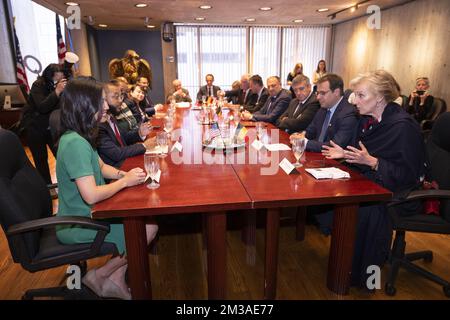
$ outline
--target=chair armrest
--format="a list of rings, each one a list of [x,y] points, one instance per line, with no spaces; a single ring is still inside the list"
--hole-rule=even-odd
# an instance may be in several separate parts
[[[437,199],[435,198],[444,199],[450,199],[450,190],[417,190],[412,192],[404,199],[396,201],[394,201],[388,204],[388,207],[395,206],[399,204],[411,201],[417,200],[430,199],[430,198]]]
[[[10,236],[28,232],[45,228],[60,225],[78,225],[92,229],[103,231],[107,233],[111,230],[108,223],[97,221],[92,220],[91,218],[76,216],[66,216],[64,217],[54,216],[46,218],[38,219],[22,223],[16,224],[10,227],[6,232],[7,235]]]

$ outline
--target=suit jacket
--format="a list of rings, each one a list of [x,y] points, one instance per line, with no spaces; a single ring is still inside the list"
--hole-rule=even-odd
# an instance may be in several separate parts
[[[277,126],[281,129],[286,131],[291,134],[295,132],[300,132],[306,129],[313,119],[316,113],[320,109],[320,105],[317,99],[315,94],[311,94],[309,98],[301,105],[299,107],[297,111],[294,116],[295,110],[300,102],[297,98],[293,99],[289,105],[288,109],[282,114],[277,122]]]
[[[264,87],[258,100],[258,92],[254,93],[252,91],[250,96],[250,92],[247,97],[247,103],[245,103],[244,108],[246,110],[252,113],[253,113],[260,110],[264,105],[269,97],[269,93],[267,89],[265,88]]]
[[[329,145],[329,140],[333,140],[337,144],[344,148],[349,144],[350,144],[355,134],[355,128],[358,124],[358,120],[356,116],[356,108],[348,102],[344,97],[341,101],[338,105],[329,123],[324,140],[325,142],[318,141],[326,115],[327,109],[323,108],[320,108],[315,115],[312,121],[306,130],[306,137],[308,141],[306,148],[307,151],[317,152],[321,152],[323,144]]]
[[[262,121],[271,123],[275,124],[279,117],[285,112],[288,107],[292,97],[290,92],[284,89],[283,89],[274,97],[270,97],[261,109],[253,114],[253,120],[258,121]]]
[[[134,144],[141,141],[138,130],[133,130],[126,132],[122,130],[118,127],[122,140],[125,146],[121,146],[116,136],[109,123],[106,122],[99,125],[98,144],[97,148],[99,156],[107,164],[116,167],[120,167],[126,158],[142,154],[144,154],[146,150],[145,146],[141,143]]]
[[[173,90],[170,91],[167,101],[170,102],[169,99],[169,97],[173,96],[175,99],[176,103],[181,102],[192,102],[192,100],[190,96],[189,97],[189,92],[187,89],[183,88],[181,88],[182,92],[187,96],[183,97],[180,95],[174,95],[175,91]]]
[[[51,112],[59,108],[59,98],[56,94],[52,84],[48,83],[42,78],[40,77],[32,85],[28,101],[29,106],[26,109],[24,116],[24,126],[33,126],[42,132],[47,132],[49,125],[49,117]]]
[[[204,96],[208,97],[209,95],[207,90],[207,86],[206,85],[201,87],[200,88],[197,94],[197,101],[202,101],[202,96]],[[216,97],[217,97],[217,93],[220,89],[221,90],[219,86],[214,86],[213,84],[213,96]]]
[[[245,95],[245,91],[241,89],[237,89],[239,90],[230,90],[225,92],[225,97],[230,98],[231,98],[231,102],[234,104],[242,105],[246,105],[250,99],[252,92],[249,88],[247,95]]]

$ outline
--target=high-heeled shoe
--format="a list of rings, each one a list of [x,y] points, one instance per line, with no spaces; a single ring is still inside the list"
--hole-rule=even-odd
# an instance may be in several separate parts
[[[89,271],[82,279],[82,283],[94,292],[97,296],[101,297],[102,291],[102,282],[99,278],[96,273],[96,268],[94,268]]]
[[[107,277],[103,284],[102,288],[101,297],[106,298],[116,298],[124,300],[131,300],[131,294],[128,290],[126,291],[124,290],[116,284],[110,279],[108,278]]]

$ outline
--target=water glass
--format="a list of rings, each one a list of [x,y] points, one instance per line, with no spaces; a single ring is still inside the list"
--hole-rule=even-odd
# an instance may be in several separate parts
[[[155,154],[148,153],[144,154],[144,166],[147,173],[150,177],[151,181],[147,186],[148,189],[155,189],[159,188],[160,185],[155,179],[160,167],[159,164],[159,156],[156,154]]]
[[[303,138],[296,138],[292,140],[292,150],[296,159],[296,161],[294,164],[295,167],[301,167],[302,165],[300,162],[300,160],[305,150],[306,146],[306,140]]]
[[[156,140],[158,146],[160,150],[160,157],[162,157],[162,158],[166,157],[168,153],[169,143],[169,136],[166,132],[162,131],[157,133]]]

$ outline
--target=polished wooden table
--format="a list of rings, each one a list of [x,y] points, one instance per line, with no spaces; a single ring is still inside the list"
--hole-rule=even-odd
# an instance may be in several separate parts
[[[278,254],[279,215],[281,207],[304,207],[312,205],[335,204],[328,268],[327,286],[330,290],[338,294],[348,294],[355,237],[356,233],[357,214],[359,203],[373,201],[386,201],[391,199],[391,193],[377,184],[369,180],[358,173],[350,170],[336,161],[325,159],[321,154],[313,153],[305,153],[302,160],[304,166],[299,169],[300,173],[287,175],[281,168],[277,167],[275,172],[269,172],[272,174],[263,174],[262,169],[268,170],[272,165],[258,163],[241,165],[237,164],[233,166],[253,203],[253,208],[267,208],[266,231],[265,279],[264,297],[273,300],[276,296],[276,282]],[[332,165],[350,173],[350,179],[327,180],[317,180],[303,170],[307,167],[331,167]],[[289,138],[288,134],[277,129],[271,125],[267,125],[267,134],[271,143],[283,143],[289,145]],[[279,163],[286,157],[291,163],[296,162],[292,151],[281,151],[277,152],[267,152],[267,157],[272,159],[272,162]],[[248,145],[245,152],[247,156],[251,153],[248,149],[253,148]],[[256,135],[249,135],[250,144]],[[264,151],[262,156],[256,159],[264,161]]]
[[[227,164],[222,164],[225,158],[222,154],[211,154],[202,151],[201,138],[202,132],[208,127],[197,124],[195,113],[187,110],[179,110],[176,115],[176,127],[183,127],[182,138],[183,151],[180,156],[184,157],[184,161],[192,164],[177,164],[179,158],[168,156],[162,159],[160,164],[162,173],[159,188],[155,190],[149,190],[143,185],[125,189],[112,197],[95,205],[93,209],[92,217],[96,219],[117,218],[123,219],[125,233],[129,274],[129,283],[133,299],[151,299],[151,288],[147,246],[146,241],[145,224],[148,217],[173,214],[205,212],[206,218],[206,230],[208,262],[208,298],[213,299],[225,299],[226,265],[226,211],[245,209],[251,208],[251,201],[231,165]],[[144,168],[143,155],[127,159],[123,165],[121,170],[128,170],[137,167]],[[156,119],[154,123],[163,127],[161,120]],[[214,162],[206,165],[205,161]]]
[[[267,209],[264,297],[270,299],[276,298],[276,280],[278,256],[279,213],[281,207],[305,206],[324,204],[335,204],[335,212],[329,259],[327,285],[330,290],[339,294],[348,293],[355,236],[358,205],[362,202],[390,200],[391,193],[356,172],[351,172],[351,179],[317,181],[301,168],[299,174],[288,175],[277,166],[284,157],[293,163],[295,160],[291,151],[273,152],[257,152],[249,146],[255,137],[255,133],[250,126],[247,147],[231,154],[215,153],[202,150],[201,139],[204,130],[208,130],[208,126],[199,125],[196,119],[197,111],[179,109],[176,114],[175,128],[182,128],[182,132],[173,132],[175,136],[179,135],[184,150],[180,155],[168,156],[161,161],[161,186],[155,190],[149,190],[143,185],[123,190],[114,196],[94,206],[92,216],[97,219],[114,218],[123,218],[128,257],[130,286],[134,299],[151,299],[150,275],[145,234],[145,223],[148,217],[171,214],[204,212],[207,220],[206,232],[208,249],[208,298],[213,299],[225,299],[226,263],[226,210],[236,210]],[[320,154],[306,153],[303,160],[305,167],[336,166],[344,170],[350,171],[334,160],[324,160]],[[287,134],[268,125],[269,138],[289,145]],[[137,166],[143,167],[143,156],[126,159],[122,169],[127,170]],[[163,127],[161,118],[152,122]]]

